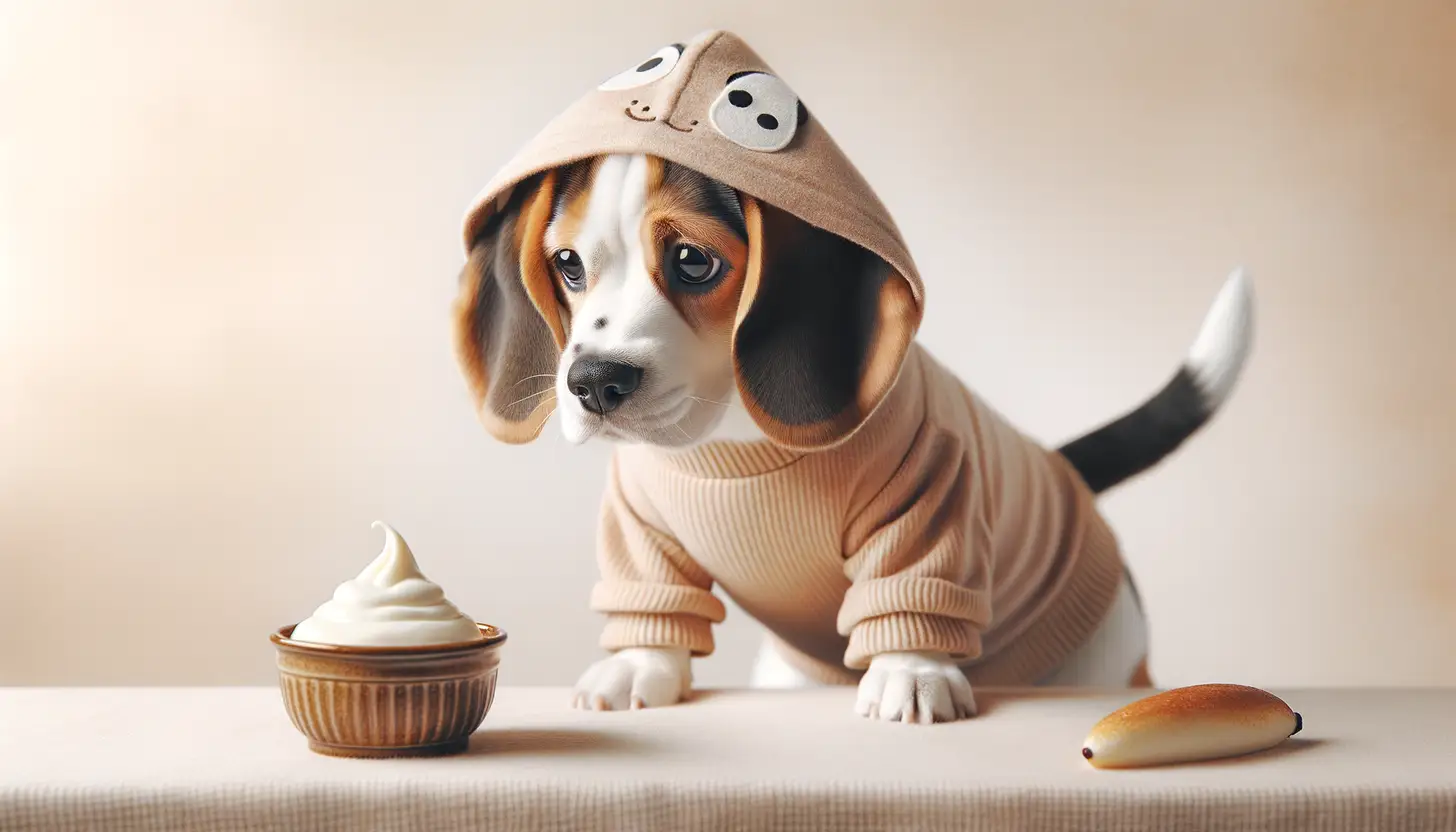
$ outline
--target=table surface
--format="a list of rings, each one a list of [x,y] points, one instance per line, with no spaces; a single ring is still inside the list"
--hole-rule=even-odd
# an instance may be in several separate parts
[[[706,691],[681,706],[620,714],[570,711],[566,689],[504,688],[466,755],[442,759],[346,760],[313,755],[288,720],[274,688],[0,688],[0,829],[108,828],[513,829],[861,828],[1202,829],[1456,829],[1456,690],[1340,690],[1279,692],[1304,717],[1305,731],[1271,752],[1235,760],[1139,771],[1095,771],[1080,756],[1081,739],[1100,717],[1137,697],[1136,692],[979,691],[982,714],[974,720],[930,727],[869,722],[852,713],[853,689],[827,688],[793,691]]]

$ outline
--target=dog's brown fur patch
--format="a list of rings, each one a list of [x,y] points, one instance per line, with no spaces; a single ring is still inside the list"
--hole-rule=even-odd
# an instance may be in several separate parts
[[[552,198],[551,215],[543,242],[543,256],[549,265],[553,253],[564,248],[573,248],[585,223],[590,204],[592,185],[601,164],[601,157],[593,157],[559,169],[556,190]],[[578,252],[586,266],[587,283],[585,291],[573,291],[568,289],[560,275],[551,267],[552,282],[559,303],[568,310],[574,310],[595,284],[600,267],[594,268],[592,252]]]
[[[707,184],[709,180],[696,173],[667,180],[659,177],[649,193],[642,231],[645,250],[649,252],[649,267],[658,284],[686,322],[703,338],[727,346],[736,314],[747,258],[747,243],[722,220],[698,207],[700,202],[690,190]],[[701,292],[672,291],[667,271],[667,255],[679,244],[693,245],[721,259],[723,272],[711,289]],[[654,159],[655,167],[663,167],[661,160]]]

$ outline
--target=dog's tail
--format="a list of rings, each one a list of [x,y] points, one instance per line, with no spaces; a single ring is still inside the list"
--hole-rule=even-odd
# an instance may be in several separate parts
[[[1230,275],[1214,302],[1180,370],[1157,394],[1133,411],[1059,448],[1095,493],[1102,492],[1146,470],[1168,456],[1210,419],[1231,393],[1250,352],[1253,334],[1253,300],[1251,286],[1241,268]]]

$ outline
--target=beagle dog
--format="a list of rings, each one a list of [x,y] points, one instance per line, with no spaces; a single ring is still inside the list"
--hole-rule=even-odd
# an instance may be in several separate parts
[[[711,32],[687,46],[670,46],[600,87],[582,123],[601,121],[628,138],[598,143],[646,150],[575,153],[547,130],[543,152],[519,162],[505,186],[489,186],[466,222],[468,257],[455,310],[456,349],[483,421],[498,438],[518,443],[534,438],[554,411],[569,442],[608,441],[663,460],[707,446],[787,448],[804,455],[844,447],[889,409],[895,391],[919,383],[955,384],[943,370],[904,370],[931,362],[911,343],[922,302],[918,280],[888,217],[861,180],[832,157],[829,170],[867,209],[833,198],[832,183],[792,192],[783,206],[757,195],[776,187],[777,168],[759,166],[762,187],[735,158],[716,155],[718,145],[747,154],[837,153],[801,103],[740,40]],[[1098,494],[1159,462],[1204,424],[1230,394],[1251,346],[1252,295],[1242,272],[1235,272],[1216,299],[1181,370],[1158,394],[1136,410],[1049,454],[1053,472],[1072,471],[1079,494]],[[929,723],[968,717],[977,710],[963,650],[866,648],[862,672],[831,680],[810,672],[782,642],[769,638],[752,672],[755,687],[793,687],[832,681],[858,684],[856,712],[871,719]],[[572,701],[579,709],[618,710],[669,705],[685,698],[691,686],[690,658],[701,649],[638,634],[582,673]],[[1147,633],[1131,577],[1117,566],[1099,622],[1053,666],[1037,669],[1039,685],[1146,686]],[[723,577],[698,564],[630,506],[617,506],[606,535],[623,538],[622,524],[633,524],[641,546],[666,548],[674,582],[642,590],[654,575],[633,575],[634,591],[683,596],[704,622],[722,618],[707,588]],[[673,160],[682,142],[708,142],[701,166]],[[915,454],[885,446],[887,477]],[[944,500],[929,488],[911,484],[911,499]],[[736,570],[730,545],[717,562],[723,571]],[[824,210],[822,227],[801,218],[815,208]],[[632,612],[618,601],[606,600],[601,609]],[[668,83],[654,98],[639,87]],[[976,470],[975,477],[997,482],[996,472]],[[856,224],[872,228],[854,240]],[[964,406],[957,391],[948,407]]]

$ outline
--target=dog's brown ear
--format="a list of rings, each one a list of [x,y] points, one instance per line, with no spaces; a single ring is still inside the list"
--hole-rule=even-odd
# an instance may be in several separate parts
[[[484,221],[474,238],[452,313],[456,352],[482,423],[496,439],[515,444],[528,442],[537,437],[555,406],[554,385],[556,364],[566,339],[565,327],[542,247],[546,226],[549,220],[554,173],[548,173],[519,184],[503,207]]]
[[[868,418],[893,386],[922,314],[908,282],[879,256],[852,242],[811,225],[786,212],[750,198],[743,199],[749,239],[748,265],[732,344],[739,392],[750,414],[763,432],[778,444],[801,449],[825,448],[846,439]]]

